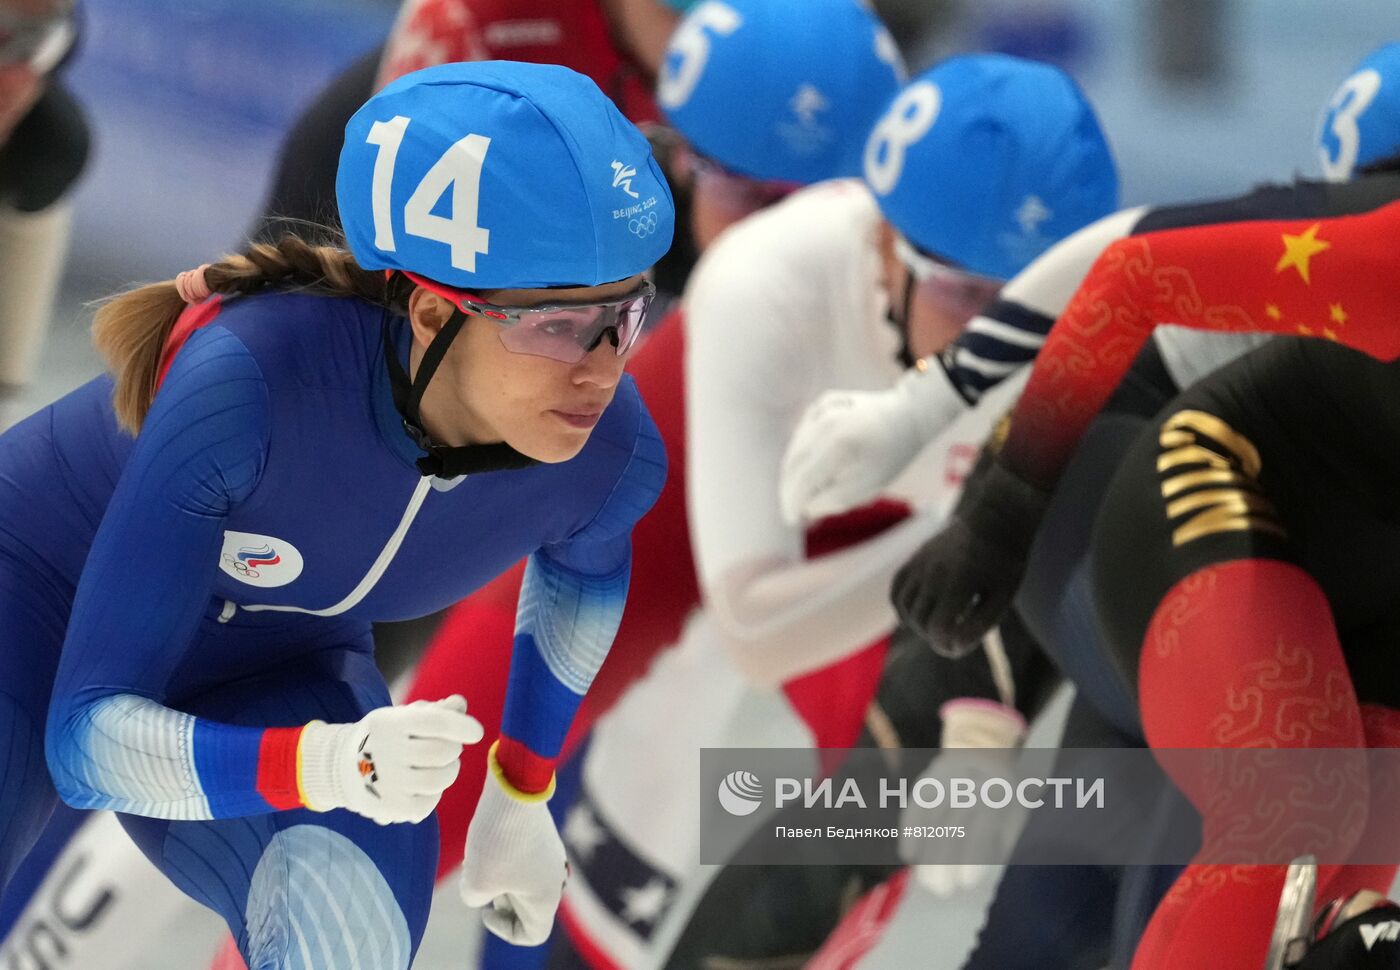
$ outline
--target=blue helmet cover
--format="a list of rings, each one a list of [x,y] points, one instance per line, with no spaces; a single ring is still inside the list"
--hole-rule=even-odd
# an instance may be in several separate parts
[[[658,78],[657,101],[669,121],[697,151],[736,172],[757,179],[807,184],[831,178],[859,176],[861,151],[871,124],[898,90],[904,76],[903,62],[889,33],[868,8],[857,0],[706,0],[692,9],[673,34]]]
[[[887,219],[916,246],[977,274],[1009,280],[1055,242],[1118,208],[1118,179],[1113,157],[1093,109],[1071,78],[1057,67],[1005,55],[971,55],[949,58],[906,85],[873,128],[865,150],[865,177]]]
[[[1379,161],[1400,151],[1400,43],[1390,43],[1376,50],[1360,63],[1329,99],[1322,119],[1318,147],[1324,177],[1332,181],[1342,181],[1351,178],[1356,168]]]
[[[349,246],[362,268],[408,270],[453,287],[470,290],[595,285],[638,275],[656,262],[670,247],[675,217],[672,195],[646,140],[589,78],[561,66],[496,61],[445,64],[404,75],[373,96],[348,122],[337,175],[337,203]]]

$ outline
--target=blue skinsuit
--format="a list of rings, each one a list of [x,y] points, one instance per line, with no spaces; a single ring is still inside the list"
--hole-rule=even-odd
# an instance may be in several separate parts
[[[53,808],[56,789],[71,805],[117,809],[142,848],[179,886],[226,917],[251,967],[407,967],[426,921],[437,843],[435,822],[382,827],[348,812],[276,811],[260,782],[263,728],[355,720],[390,699],[372,660],[371,623],[420,616],[447,606],[529,554],[503,733],[545,757],[555,756],[579,700],[605,655],[626,599],[631,526],[651,506],[665,477],[664,450],[632,383],[626,378],[581,453],[569,462],[441,480],[422,477],[391,397],[381,338],[386,320],[406,350],[405,322],[360,301],[286,293],[226,300],[178,353],[136,440],[117,429],[108,377],[96,379],[0,436],[0,625],[10,642],[0,654],[0,741],[8,752],[0,785],[0,877],[9,878]]]

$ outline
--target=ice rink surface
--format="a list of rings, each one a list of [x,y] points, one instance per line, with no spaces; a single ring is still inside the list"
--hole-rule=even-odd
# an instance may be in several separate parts
[[[91,113],[97,139],[93,164],[79,192],[72,262],[36,385],[15,406],[16,414],[34,409],[88,380],[101,366],[88,341],[89,301],[127,282],[171,276],[234,246],[259,209],[281,132],[325,80],[381,37],[392,16],[392,4],[361,0],[323,0],[163,3],[152,0],[90,0],[86,46],[70,80]],[[1341,18],[1336,5],[1320,0],[1237,0],[1228,19],[1232,56],[1219,86],[1164,90],[1149,74],[1141,4],[1109,0],[1078,0],[1067,4],[1092,27],[1093,45],[1076,71],[1103,119],[1122,166],[1125,203],[1163,202],[1235,193],[1254,182],[1317,172],[1311,149],[1322,102],[1351,64],[1380,41],[1400,37],[1400,7],[1391,0],[1351,0]],[[953,970],[971,945],[992,888],[988,885],[953,902],[940,902],[916,888],[891,932],[863,966]],[[463,910],[450,884],[436,904],[418,966],[422,970],[461,970],[474,965],[478,917]],[[216,929],[214,916],[185,923],[169,941],[170,960],[149,970],[198,969]],[[1033,743],[1051,744],[1064,713],[1063,696],[1033,733]],[[1015,8],[1008,0],[986,6]]]

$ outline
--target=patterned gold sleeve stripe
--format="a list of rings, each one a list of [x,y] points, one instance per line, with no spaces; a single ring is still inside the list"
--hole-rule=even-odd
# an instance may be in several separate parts
[[[1258,479],[1263,463],[1254,444],[1215,415],[1189,408],[1172,414],[1163,424],[1159,437],[1158,471],[1163,477],[1161,488],[1167,518],[1173,522],[1173,544],[1177,546],[1217,533],[1252,530],[1281,536],[1285,534],[1273,504],[1259,489]]]

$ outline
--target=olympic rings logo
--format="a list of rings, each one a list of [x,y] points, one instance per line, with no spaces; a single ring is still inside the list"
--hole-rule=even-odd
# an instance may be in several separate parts
[[[657,231],[659,218],[655,212],[650,212],[644,216],[630,220],[628,224],[629,231],[640,238],[645,238]]]
[[[249,567],[246,563],[226,554],[221,557],[225,564],[234,571],[239,574],[238,578],[247,579],[256,579],[260,577],[260,574],[256,568]]]

